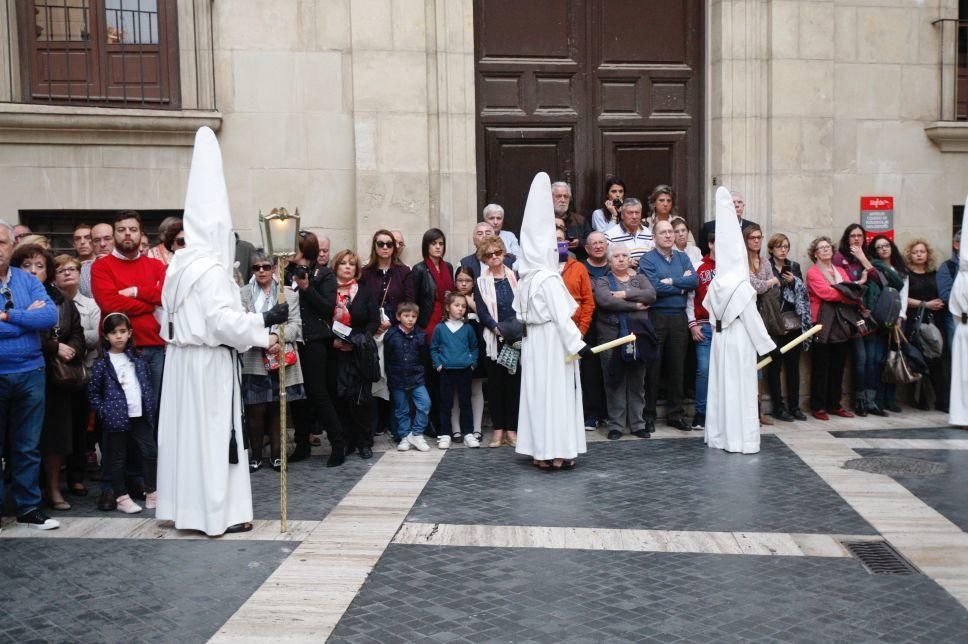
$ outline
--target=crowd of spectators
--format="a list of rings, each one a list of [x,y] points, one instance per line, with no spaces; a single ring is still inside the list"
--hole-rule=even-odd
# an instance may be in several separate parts
[[[347,248],[330,255],[330,239],[301,231],[298,252],[279,281],[276,259],[238,239],[236,253],[241,305],[249,312],[270,312],[283,292],[289,317],[271,330],[280,340],[271,350],[252,349],[241,356],[241,384],[252,473],[266,466],[281,470],[279,363],[287,363],[285,386],[295,428],[292,461],[307,459],[324,431],[330,445],[326,466],[339,467],[350,455],[371,458],[374,434],[388,431],[401,451],[448,447],[456,442],[479,448],[486,405],[493,430],[487,447],[515,446],[520,394],[520,341],[525,332],[516,312],[518,238],[504,227],[504,207],[489,203],[471,234],[474,252],[451,264],[444,231],[429,228],[420,241],[421,260],[409,267],[401,260],[406,243],[400,230],[377,229],[364,255]],[[52,255],[47,240],[24,227],[0,223],[0,437],[12,505],[20,522],[44,529],[58,527],[47,511],[70,511],[69,497],[88,495],[88,480],[100,480],[99,510],[136,512],[138,499],[152,507],[157,406],[164,376],[165,347],[155,315],[170,258],[190,242],[178,218],[165,219],[152,246],[136,211],[120,211],[111,222],[78,225],[73,234],[74,254]],[[603,428],[609,439],[651,436],[664,400],[666,424],[683,432],[704,428],[710,348],[716,329],[702,303],[716,271],[715,224],[706,222],[693,237],[670,185],[658,185],[644,201],[628,194],[621,178],[608,179],[602,207],[586,216],[574,211],[571,187],[562,181],[552,185],[561,276],[578,307],[573,319],[587,343],[594,345],[633,333],[637,342],[581,361],[585,429]],[[745,219],[744,196],[732,197],[748,251],[749,275],[765,325],[780,347],[821,321],[825,331],[773,361],[761,374],[770,407],[760,423],[806,421],[800,394],[801,354],[808,351],[810,367],[808,410],[815,419],[901,412],[894,382],[883,377],[888,350],[906,338],[923,349],[913,401],[921,409],[947,410],[952,324],[946,305],[957,268],[959,232],[953,237],[953,257],[939,266],[935,250],[923,239],[910,240],[901,252],[892,239],[850,224],[837,241],[821,235],[802,250],[812,263],[806,271],[794,260],[789,236],[778,232],[767,238],[758,223]],[[114,403],[136,390],[143,400],[134,423],[116,423]],[[845,407],[844,385],[850,357],[853,409]],[[915,339],[931,337],[930,326],[939,327],[940,346]],[[694,414],[687,418],[687,396],[694,397]]]

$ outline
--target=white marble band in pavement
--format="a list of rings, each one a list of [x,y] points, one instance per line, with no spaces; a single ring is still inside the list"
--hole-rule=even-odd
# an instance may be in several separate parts
[[[397,534],[393,543],[417,545],[490,547],[495,548],[542,548],[617,551],[785,556],[851,557],[840,541],[880,540],[880,536],[783,533],[676,531],[659,530],[484,525],[467,525],[416,523],[405,523]]]
[[[902,554],[968,608],[968,534],[890,477],[842,468],[845,462],[860,456],[849,444],[824,432],[781,429],[775,433],[788,446],[870,524]]]
[[[4,527],[0,538],[140,539],[156,540],[161,539],[211,539],[199,531],[175,530],[170,522],[157,521],[153,518],[113,517],[71,517],[55,514],[55,518],[60,522],[60,529],[43,531],[12,522]],[[254,520],[253,530],[245,533],[227,534],[218,538],[226,540],[256,540],[301,541],[318,525],[320,521],[287,521],[288,532],[280,533],[280,520]]]
[[[210,642],[279,641],[323,641],[329,636],[401,525],[445,453],[439,449],[425,453],[389,451],[385,454],[264,583],[214,635]]]
[[[901,438],[880,439],[874,438],[838,438],[839,442],[853,449],[877,449],[902,450],[906,449],[915,450],[968,450],[968,439],[919,439],[913,438],[909,439]]]

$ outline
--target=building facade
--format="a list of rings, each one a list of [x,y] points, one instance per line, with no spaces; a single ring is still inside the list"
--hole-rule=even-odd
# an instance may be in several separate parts
[[[955,212],[968,191],[968,119],[958,100],[964,96],[958,2],[890,0],[533,0],[274,0],[1,0],[0,10],[0,217],[53,229],[112,209],[129,208],[166,214],[182,208],[194,129],[212,126],[221,142],[234,220],[241,236],[258,243],[257,214],[279,206],[300,210],[305,228],[329,233],[334,247],[365,248],[374,229],[401,229],[408,238],[407,261],[419,260],[419,236],[430,226],[440,226],[450,238],[449,257],[459,257],[471,247],[470,232],[484,204],[495,199],[506,207],[512,228],[522,209],[529,179],[537,169],[573,183],[576,208],[587,215],[601,203],[603,179],[617,173],[640,198],[654,183],[672,183],[679,192],[679,207],[694,227],[709,216],[706,207],[717,184],[739,189],[746,195],[748,217],[791,236],[798,258],[816,233],[836,234],[858,218],[862,195],[893,195],[898,240],[926,236],[946,256]]]

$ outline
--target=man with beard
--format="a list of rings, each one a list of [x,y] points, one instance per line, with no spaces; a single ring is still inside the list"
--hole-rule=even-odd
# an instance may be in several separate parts
[[[132,210],[118,212],[114,221],[114,249],[108,254],[96,260],[91,266],[91,287],[94,298],[104,317],[111,313],[124,313],[130,319],[136,345],[142,352],[150,367],[152,388],[156,395],[156,402],[160,393],[165,354],[165,344],[159,333],[160,327],[154,315],[156,309],[161,303],[161,292],[165,277],[165,266],[159,261],[143,255],[141,251],[142,226],[140,214]]]
[[[562,219],[566,226],[566,240],[568,244],[568,250],[573,253],[579,261],[583,261],[586,256],[584,246],[587,236],[592,230],[589,220],[582,215],[570,209],[572,194],[571,186],[567,182],[559,181],[551,184],[554,213],[554,217]]]

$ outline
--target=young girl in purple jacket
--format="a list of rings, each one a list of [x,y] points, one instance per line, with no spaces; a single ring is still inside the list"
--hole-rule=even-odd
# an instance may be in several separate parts
[[[157,450],[152,429],[154,425],[154,399],[148,365],[135,351],[130,319],[124,313],[110,313],[102,321],[102,342],[100,354],[93,364],[88,389],[91,408],[97,415],[105,432],[112,433],[107,457],[111,465],[113,489],[119,511],[130,514],[139,512],[143,509],[133,501],[127,493],[125,481],[128,439],[138,448],[142,459],[146,496],[145,506],[150,509],[157,506],[156,479]]]

